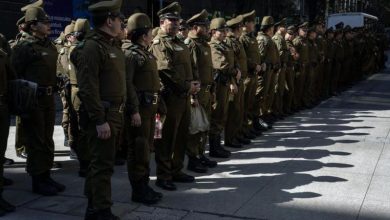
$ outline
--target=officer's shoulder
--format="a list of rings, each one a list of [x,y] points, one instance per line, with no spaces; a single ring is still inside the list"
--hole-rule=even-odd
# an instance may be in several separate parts
[[[7,54],[1,47],[0,49],[0,57],[6,57],[7,55]]]
[[[188,39],[187,37],[184,41],[184,44],[188,46],[189,47],[195,46],[195,41],[192,39],[188,37]]]

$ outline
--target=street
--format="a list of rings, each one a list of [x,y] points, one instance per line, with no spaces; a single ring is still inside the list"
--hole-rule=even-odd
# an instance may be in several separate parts
[[[131,202],[131,189],[127,176],[126,166],[116,167],[112,182],[113,212],[123,219],[227,219],[318,220],[341,220],[364,219],[381,220],[390,219],[390,136],[390,70],[373,75],[338,96],[325,101],[313,109],[302,111],[275,124],[274,128],[255,140],[253,145],[234,151],[230,160],[219,160],[219,167],[209,170],[209,174],[203,175],[187,172],[196,176],[196,184],[178,184],[178,190],[174,192],[163,191],[164,197],[161,203],[150,207]],[[6,215],[1,219],[48,219],[63,220],[83,219],[87,201],[83,195],[83,187],[84,179],[77,176],[78,163],[69,159],[69,149],[63,146],[63,133],[59,123],[55,130],[56,156],[55,160],[62,163],[63,168],[52,171],[54,178],[67,186],[66,192],[54,197],[45,197],[31,193],[31,180],[25,171],[25,160],[16,157],[14,147],[15,126],[11,127],[6,156],[15,160],[16,164],[5,168],[5,176],[14,180],[15,184],[4,189],[4,198],[17,206],[16,212]],[[155,189],[161,190],[154,186],[155,176],[155,166],[153,161],[151,184]]]

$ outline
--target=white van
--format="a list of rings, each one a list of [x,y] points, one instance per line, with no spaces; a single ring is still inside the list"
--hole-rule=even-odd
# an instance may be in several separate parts
[[[327,21],[327,28],[331,27],[335,28],[335,25],[343,21],[345,27],[347,24],[353,28],[356,27],[369,27],[376,23],[379,19],[375,16],[364,13],[356,12],[350,12],[348,13],[342,13],[332,14],[328,16]]]

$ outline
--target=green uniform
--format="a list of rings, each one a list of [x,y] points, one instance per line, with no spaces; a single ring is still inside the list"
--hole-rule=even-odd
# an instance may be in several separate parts
[[[258,44],[256,39],[251,33],[243,32],[240,38],[240,41],[242,44],[246,53],[247,59],[247,64],[248,72],[246,78],[242,78],[244,82],[244,113],[245,111],[244,118],[244,123],[247,128],[247,132],[250,128],[249,120],[253,120],[255,118],[259,116],[259,110],[260,103],[256,104],[257,103],[255,98],[256,94],[256,89],[259,87],[257,78],[259,73],[256,69],[256,66],[261,64],[261,60],[260,55],[258,48]],[[258,108],[255,107],[258,106]]]
[[[111,178],[113,171],[116,150],[115,148],[118,135],[122,128],[123,120],[123,104],[125,101],[126,92],[125,77],[125,58],[121,50],[119,42],[100,30],[96,30],[89,33],[86,37],[84,42],[80,43],[72,53],[72,59],[77,70],[77,75],[79,90],[78,94],[84,105],[89,117],[88,125],[88,134],[90,138],[90,144],[91,160],[88,173],[85,184],[85,194],[94,208],[99,210],[108,208],[112,206],[111,195]],[[99,139],[97,136],[96,126],[108,123],[111,131],[111,137],[105,140]]]
[[[334,62],[335,52],[335,44],[333,39],[327,39],[326,42],[326,54],[324,64],[324,72],[323,89],[323,93],[327,96],[329,96],[331,91],[330,89],[331,87],[331,80],[333,73]]]
[[[32,36],[30,36],[25,39],[20,41],[15,47],[11,59],[12,65],[16,71],[18,77],[34,82],[38,84],[38,106],[23,119],[23,129],[28,132],[27,137],[28,143],[27,152],[28,156],[27,161],[27,172],[31,175],[38,175],[46,172],[50,170],[53,164],[54,156],[54,145],[53,136],[55,120],[55,113],[54,90],[56,83],[56,63],[58,55],[56,48],[49,39],[38,39]]]
[[[233,100],[230,100],[229,104],[228,111],[227,121],[225,129],[225,144],[232,143],[234,139],[240,137],[243,130],[244,106],[244,88],[243,79],[247,78],[248,72],[247,62],[247,58],[243,44],[239,40],[239,39],[234,36],[234,33],[228,32],[225,42],[233,51],[235,56],[235,62],[241,72],[241,78],[238,82],[234,77],[234,82],[238,87],[238,93],[234,95]]]
[[[333,93],[338,91],[339,87],[340,75],[342,70],[342,66],[344,59],[344,47],[342,41],[343,40],[336,40],[335,43],[335,59],[333,71],[333,74],[331,78],[331,92]]]
[[[70,123],[69,142],[69,146],[75,150],[78,159],[80,163],[81,167],[87,167],[90,159],[89,142],[89,138],[87,134],[87,129],[88,115],[82,103],[78,94],[79,92],[79,88],[77,78],[77,72],[74,63],[80,62],[76,60],[71,60],[72,57],[71,54],[78,44],[82,44],[84,42],[77,42],[70,46],[68,56],[69,61],[68,65],[70,89],[70,112]]]
[[[270,36],[269,36],[263,32],[259,32],[257,39],[259,47],[260,55],[262,62],[266,64],[266,70],[263,76],[259,76],[259,86],[257,90],[257,103],[261,103],[262,105],[260,114],[263,115],[270,114],[272,111],[272,107],[277,89],[277,84],[278,78],[277,74],[279,70],[280,64],[280,60],[279,53],[277,47]]]
[[[193,79],[192,69],[191,65],[190,52],[188,48],[185,44],[175,37],[170,36],[161,29],[160,29],[151,46],[150,50],[157,59],[157,64],[161,81],[163,85],[162,91],[162,95],[167,107],[167,113],[162,132],[162,139],[158,141],[156,148],[157,178],[163,180],[171,180],[173,176],[179,176],[183,167],[188,131],[190,120],[190,99],[189,95],[190,83]]]
[[[3,170],[4,158],[7,147],[7,143],[9,132],[10,122],[10,118],[8,106],[7,101],[7,82],[14,78],[13,72],[10,67],[9,62],[9,57],[7,52],[0,47],[0,178],[0,195],[2,194],[3,188]]]
[[[293,57],[293,53],[291,52],[295,52],[295,49],[292,41],[286,40],[286,44],[288,49],[287,52],[287,59],[286,78],[286,91],[284,97],[284,103],[283,108],[285,113],[291,113],[294,107],[295,109],[296,107],[294,104],[295,84],[294,86],[295,80],[295,69],[294,67],[296,63]]]
[[[315,87],[315,97],[316,101],[320,100],[325,94],[323,93],[324,87],[325,62],[327,50],[327,45],[326,40],[323,35],[319,34],[317,37],[316,41],[318,50],[318,62],[317,75],[314,87]]]
[[[309,73],[310,69],[309,64],[310,63],[309,56],[309,47],[307,39],[300,36],[299,36],[293,40],[293,44],[299,57],[296,73],[295,84],[295,102],[300,108],[301,106],[309,104],[304,102],[304,95],[305,87],[307,84],[307,80]]]
[[[69,114],[70,109],[69,105],[70,99],[70,93],[69,89],[67,82],[69,78],[69,62],[70,64],[69,57],[69,50],[71,45],[68,43],[63,44],[65,45],[55,45],[60,48],[58,48],[59,54],[57,62],[57,72],[58,76],[62,78],[63,84],[64,84],[62,88],[60,88],[60,95],[62,103],[63,109],[62,119],[61,124],[64,131],[65,138],[65,142],[68,142],[68,147],[69,145],[70,147],[69,142],[73,142],[73,137],[70,137],[70,112]]]
[[[229,87],[232,82],[233,77],[236,75],[236,72],[234,60],[234,51],[228,47],[225,43],[212,38],[209,44],[211,48],[212,62],[215,75],[214,78],[216,82],[216,99],[213,105],[212,110],[211,122],[210,131],[210,136],[213,140],[216,136],[218,140],[220,136],[225,127],[227,118],[229,99],[230,88]]]
[[[22,123],[22,119],[20,116],[16,116],[15,119],[15,144],[15,150],[17,155],[21,155],[22,153],[26,153],[27,138],[25,137],[28,136],[24,134],[23,129]],[[21,32],[17,34],[16,39],[10,44],[11,48],[12,48],[19,43],[18,42],[24,39],[30,35],[22,30]]]
[[[214,93],[213,69],[211,57],[211,50],[209,45],[205,39],[201,37],[195,35],[190,32],[187,39],[186,39],[185,43],[189,48],[191,54],[193,74],[195,79],[200,81],[201,85],[201,90],[197,93],[196,97],[199,103],[205,111],[209,120],[211,120],[211,111],[212,93]],[[189,135],[188,142],[188,148],[187,153],[189,157],[197,157],[197,156],[205,153],[205,148],[207,141],[207,132],[201,132],[197,134]]]
[[[340,79],[340,83],[339,85],[343,87],[350,83],[354,73],[353,74],[352,69],[354,54],[354,48],[353,41],[351,40],[346,39],[343,41],[344,53],[344,62],[343,62],[341,74]]]
[[[156,58],[142,46],[137,44],[133,44],[127,40],[123,43],[122,48],[126,57],[126,74],[127,94],[126,113],[125,122],[127,134],[129,142],[128,156],[128,160],[127,164],[129,180],[133,184],[140,182],[148,182],[149,178],[149,172],[150,154],[154,139],[155,120],[155,116],[157,112],[157,106],[159,97],[158,93],[160,89],[160,80],[157,68]],[[139,113],[141,117],[141,127],[135,127],[131,126],[131,115],[135,114]]]
[[[308,42],[309,48],[309,58],[310,62],[309,69],[308,77],[305,85],[304,85],[307,89],[304,93],[304,99],[306,104],[310,106],[313,105],[316,101],[316,91],[318,87],[316,87],[316,80],[318,76],[319,60],[319,53],[318,46],[315,40],[310,40],[309,38]]]
[[[276,114],[283,114],[284,112],[284,99],[283,101],[285,90],[287,89],[286,78],[287,65],[289,52],[288,49],[287,44],[284,38],[281,34],[277,33],[273,36],[272,40],[275,42],[279,53],[280,61],[280,68],[278,74],[277,90],[275,99],[274,103],[274,107]]]
[[[72,143],[74,142],[73,138],[71,134],[70,115],[70,109],[69,105],[70,99],[70,90],[68,82],[69,78],[69,69],[70,62],[69,58],[70,50],[70,43],[66,43],[66,44],[62,46],[59,50],[59,54],[57,62],[57,72],[58,76],[62,78],[63,84],[64,84],[60,91],[60,95],[63,107],[63,111],[62,120],[61,124],[63,128],[65,136],[65,141],[68,141],[70,147],[72,147]]]

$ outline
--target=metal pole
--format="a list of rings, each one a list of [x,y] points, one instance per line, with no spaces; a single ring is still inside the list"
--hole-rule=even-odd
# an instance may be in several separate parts
[[[160,9],[164,8],[163,7],[163,0],[160,0]]]

